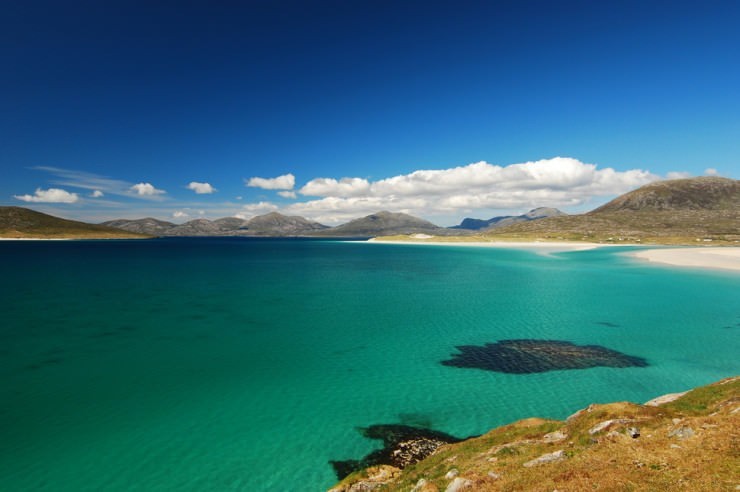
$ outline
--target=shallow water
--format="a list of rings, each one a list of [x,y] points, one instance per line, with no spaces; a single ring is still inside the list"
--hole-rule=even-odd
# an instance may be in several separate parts
[[[657,267],[627,258],[624,248],[541,255],[534,252],[507,249],[371,244],[339,241],[182,238],[142,241],[0,242],[4,278],[0,291],[3,321],[0,327],[0,490],[194,490],[323,490],[336,481],[328,460],[360,458],[379,445],[361,436],[355,427],[384,423],[420,425],[460,436],[479,434],[497,425],[528,416],[563,418],[589,403],[619,400],[641,401],[737,374],[740,325],[740,278],[738,274]],[[516,374],[441,365],[461,345],[482,345],[508,339],[546,339],[601,346],[647,360],[648,367],[609,367]]]

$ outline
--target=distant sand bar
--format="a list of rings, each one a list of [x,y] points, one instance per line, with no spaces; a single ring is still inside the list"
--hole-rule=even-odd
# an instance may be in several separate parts
[[[707,268],[740,271],[740,247],[705,247],[701,248],[681,248],[645,250],[632,253],[633,256],[653,262],[677,266]]]
[[[516,242],[502,241],[498,242],[454,241],[435,241],[419,240],[415,241],[403,240],[399,241],[393,240],[384,240],[370,239],[369,242],[385,244],[408,245],[454,246],[500,248],[507,248],[532,250],[544,253],[551,253],[588,250],[603,247],[613,247],[617,245],[594,243],[560,242],[539,242],[535,241],[525,242]]]

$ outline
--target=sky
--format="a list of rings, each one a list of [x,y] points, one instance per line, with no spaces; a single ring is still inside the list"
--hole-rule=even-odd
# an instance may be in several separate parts
[[[409,213],[448,226],[466,217],[484,218],[522,213],[542,205],[574,213],[589,210],[622,193],[655,180],[705,175],[740,176],[740,1],[433,1],[374,0],[312,1],[61,1],[5,0],[0,9],[0,205],[24,206],[63,217],[95,222],[119,218],[154,217],[179,223],[196,218],[249,217],[273,211],[302,216],[332,225],[382,210]]]

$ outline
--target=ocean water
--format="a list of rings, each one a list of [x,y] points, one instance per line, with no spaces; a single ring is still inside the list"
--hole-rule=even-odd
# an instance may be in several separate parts
[[[339,241],[183,238],[139,241],[0,242],[2,277],[0,294],[0,491],[135,491],[324,490],[336,481],[328,460],[359,458],[380,445],[361,436],[355,428],[380,423],[401,423],[428,427],[463,437],[527,416],[562,418],[592,402],[623,400],[638,402],[740,373],[740,278],[738,274],[654,266],[629,258],[625,247],[552,254],[506,249],[371,244]],[[648,367],[579,369],[529,374],[509,374],[441,365],[461,345],[478,345],[508,339],[549,339],[599,345],[648,360]]]

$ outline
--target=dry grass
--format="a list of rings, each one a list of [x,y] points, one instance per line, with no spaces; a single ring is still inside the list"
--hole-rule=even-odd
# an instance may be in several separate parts
[[[679,490],[708,492],[736,490],[740,483],[740,448],[739,444],[740,414],[740,378],[733,378],[692,391],[677,401],[657,407],[647,406],[624,402],[589,406],[564,422],[529,419],[496,429],[480,437],[442,447],[430,457],[395,474],[390,481],[376,490],[395,491],[409,491],[422,479],[427,480],[426,491],[445,490],[451,480],[444,477],[453,467],[459,471],[459,476],[471,481],[469,490],[484,491],[668,491]],[[522,466],[527,462],[544,454],[564,450],[564,460],[530,467]],[[558,442],[547,442],[544,436],[552,431],[560,431],[567,436]],[[351,482],[361,480],[361,473],[344,481],[340,490],[351,490]],[[612,425],[599,432],[589,432],[595,425],[613,419]],[[670,434],[680,428],[689,428],[693,434],[683,438]],[[634,439],[628,432],[629,427],[639,427],[640,436]]]

